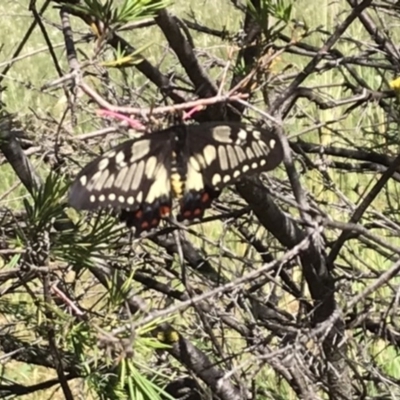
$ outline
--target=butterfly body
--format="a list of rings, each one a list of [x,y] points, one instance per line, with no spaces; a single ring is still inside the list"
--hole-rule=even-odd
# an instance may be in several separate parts
[[[161,218],[169,217],[172,207],[172,199],[177,198],[180,204],[178,220],[190,220],[202,217],[205,210],[218,195],[223,187],[234,182],[247,175],[276,168],[282,160],[283,154],[281,145],[271,130],[254,128],[240,123],[218,122],[211,122],[198,125],[178,125],[134,139],[125,142],[108,151],[90,163],[79,173],[70,190],[69,202],[74,208],[91,210],[108,207],[122,211],[120,218],[130,226],[134,226],[137,235],[144,231],[157,227]]]

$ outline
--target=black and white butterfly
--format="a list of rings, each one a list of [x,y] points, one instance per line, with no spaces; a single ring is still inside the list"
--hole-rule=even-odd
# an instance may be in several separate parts
[[[105,153],[84,167],[70,188],[69,202],[74,208],[88,210],[110,207],[121,211],[121,220],[134,227],[137,237],[143,232],[157,227],[161,219],[170,216],[173,197],[178,198],[180,205],[178,220],[191,220],[203,217],[204,211],[219,194],[223,187],[238,180],[243,176],[274,169],[279,165],[283,157],[281,144],[271,129],[263,129],[234,122],[212,122],[189,126],[179,125],[126,141]]]

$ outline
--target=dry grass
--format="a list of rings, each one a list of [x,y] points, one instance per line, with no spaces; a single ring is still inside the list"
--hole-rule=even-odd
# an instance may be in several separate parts
[[[2,82],[8,87],[3,97],[9,111],[16,113],[23,124],[29,125],[40,140],[51,133],[46,125],[46,118],[59,119],[65,107],[65,100],[57,94],[40,91],[41,86],[58,77],[50,60],[46,45],[37,27],[20,56]],[[0,3],[0,12],[2,16],[2,28],[0,32],[0,43],[4,43],[0,56],[0,68],[3,69],[25,34],[33,18],[27,9],[27,2],[8,1]],[[325,129],[318,133],[313,132],[304,136],[304,139],[320,139],[323,144],[345,144],[349,136],[356,140],[363,140],[358,126],[381,125],[384,131],[385,116],[371,104],[360,114],[352,114],[346,119],[331,125],[333,132]],[[294,17],[314,28],[319,24],[328,29],[336,24],[336,19],[347,2],[297,0],[294,5]],[[236,30],[239,24],[239,14],[231,9],[228,1],[203,0],[199,8],[199,1],[192,2],[194,12],[199,22],[203,22],[211,27],[224,27],[228,30]],[[143,53],[152,62],[157,64],[161,54],[166,54],[160,68],[167,73],[175,62],[173,55],[166,50],[162,35],[155,27],[138,37],[131,34],[136,47],[151,43]],[[31,385],[56,376],[55,371],[15,362],[6,362],[3,367],[3,376],[22,384]],[[375,175],[361,177],[355,174],[344,174],[340,172],[332,172],[331,177],[337,188],[355,205],[359,202],[363,191],[377,180]],[[349,215],[331,206],[339,201],[336,193],[324,190],[319,173],[309,172],[303,178],[303,182],[315,199],[326,202],[325,211],[333,218],[346,221]],[[197,46],[224,60],[233,50],[208,36],[199,34],[195,39]],[[378,359],[395,376],[400,377],[400,365],[393,349],[389,348],[381,349],[379,343],[372,347],[380,354]],[[331,121],[341,117],[343,109],[323,111],[312,107],[306,101],[299,103],[309,115],[320,121]],[[47,22],[46,27],[54,44],[60,64],[67,71],[62,34]],[[361,260],[372,259],[378,270],[387,268],[388,261],[377,256],[375,252],[355,245],[351,248]],[[336,83],[342,78],[333,72],[314,74],[305,83],[310,86],[324,84],[328,86]],[[300,71],[308,60],[303,57],[284,54],[279,61],[279,67],[292,64],[291,71]],[[1,192],[5,192],[19,182],[8,166],[1,166]],[[21,187],[17,187],[6,199],[1,199],[1,203],[18,207],[26,193]],[[309,119],[304,126],[296,119],[286,120],[286,130],[289,136],[295,136],[309,125]],[[372,70],[360,69],[361,75],[373,88],[377,88],[386,77],[377,77]],[[55,399],[64,398],[60,390],[50,390],[43,393],[25,397],[30,400],[50,398]],[[222,227],[216,230],[215,226],[205,225],[199,228],[211,239],[219,238]],[[241,256],[247,251],[244,245],[232,242],[228,236],[225,240],[231,250]],[[180,0],[173,5],[174,10],[184,18],[189,11],[186,1]],[[354,24],[346,36],[362,39],[363,31],[359,24]],[[342,97],[341,88],[333,86],[326,89],[326,95],[336,99]],[[386,207],[385,193],[381,194],[372,205],[379,212]],[[143,78],[133,70],[128,72],[133,86],[143,83]],[[58,14],[54,9],[45,13],[45,20],[59,23]],[[306,41],[316,46],[322,43],[324,36],[315,34]],[[297,312],[297,305],[288,298],[284,298],[289,311]],[[84,121],[79,129],[83,132],[91,130],[91,122]],[[35,337],[21,327],[21,335],[34,341]],[[346,54],[353,45],[349,40],[347,47],[341,48]],[[386,140],[383,136],[375,140],[383,146]],[[22,295],[12,300],[19,302],[29,297]],[[269,380],[269,372],[264,370],[262,378]],[[362,262],[355,260],[353,265],[363,268]],[[77,389],[82,385],[82,380],[73,383]],[[400,246],[400,240],[394,239],[393,243]],[[198,242],[199,246],[207,247],[206,243]],[[8,320],[9,316],[3,315],[2,320]],[[212,75],[218,78],[218,74],[213,70]],[[43,129],[37,122],[42,119]],[[354,291],[363,287],[354,286]],[[88,45],[87,52],[93,51]],[[37,162],[40,168],[40,158]]]

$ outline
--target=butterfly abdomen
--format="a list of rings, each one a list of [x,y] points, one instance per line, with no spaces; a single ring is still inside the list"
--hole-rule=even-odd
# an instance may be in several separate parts
[[[187,160],[185,155],[187,154],[186,143],[186,130],[178,129],[176,134],[172,142],[173,150],[172,149],[171,170],[171,176],[170,181],[172,194],[174,198],[180,199],[184,196],[185,190],[185,185],[187,174]]]

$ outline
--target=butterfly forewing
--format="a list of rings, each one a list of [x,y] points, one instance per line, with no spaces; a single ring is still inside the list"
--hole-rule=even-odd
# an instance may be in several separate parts
[[[236,181],[244,175],[249,175],[261,171],[267,171],[276,168],[282,160],[283,154],[281,145],[271,130],[252,127],[244,124],[228,123],[207,123],[197,126],[193,126],[188,134],[189,152],[189,163],[198,174],[202,176],[203,181],[213,187],[219,188]],[[197,180],[187,179],[188,187]]]
[[[188,162],[186,182],[186,193],[181,202],[181,207],[179,219],[188,219],[201,218],[205,208],[209,207],[211,201],[217,197],[221,188],[238,180],[245,175],[253,174],[258,172],[271,170],[277,167],[282,160],[283,154],[281,145],[271,130],[261,129],[238,123],[214,123],[210,122],[195,126],[191,126],[187,136],[188,148]]]
[[[78,175],[70,190],[69,201],[72,206],[77,209],[93,209],[107,207],[134,210],[141,209],[144,204],[151,205],[156,203],[165,204],[171,204],[169,180],[171,165],[171,151],[167,151],[171,145],[171,137],[168,133],[162,134],[160,132],[125,142],[105,153],[85,167]]]

